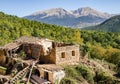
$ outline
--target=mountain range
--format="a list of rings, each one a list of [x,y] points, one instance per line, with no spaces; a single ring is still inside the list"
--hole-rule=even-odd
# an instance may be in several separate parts
[[[108,19],[102,23],[98,25],[85,28],[82,29],[92,30],[96,30],[110,32],[120,32],[120,15],[115,15],[117,16],[114,16]]]
[[[114,15],[98,11],[89,7],[82,7],[84,8],[79,8],[76,10],[66,10],[62,8],[56,8],[40,11],[39,11],[24,17],[22,18],[26,18],[30,20],[34,20],[46,23],[58,25],[63,26],[74,27],[81,28],[94,25],[102,23],[104,21]]]

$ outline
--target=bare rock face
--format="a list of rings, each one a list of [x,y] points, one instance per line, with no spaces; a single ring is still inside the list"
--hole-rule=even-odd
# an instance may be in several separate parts
[[[93,9],[89,7],[82,7],[84,8],[80,8],[76,10],[72,11],[73,14],[78,17],[91,15],[94,16],[104,18],[109,18],[111,15],[110,14],[101,12]]]
[[[60,8],[54,8],[52,9],[46,10],[33,13],[32,15],[34,16],[39,15],[43,15],[42,19],[43,18],[47,18],[48,17],[55,16],[59,18],[69,17],[73,17],[75,16],[71,14],[73,13],[67,11],[67,10]]]
[[[104,21],[113,15],[109,15],[111,14],[101,12],[88,7],[82,7],[84,8],[80,8],[76,10],[69,11],[62,8],[56,8],[40,11],[36,12],[30,15],[23,17],[31,20],[36,20],[42,22],[48,23],[50,24],[54,24],[62,26],[74,27],[78,27],[79,28],[89,26],[98,24]]]

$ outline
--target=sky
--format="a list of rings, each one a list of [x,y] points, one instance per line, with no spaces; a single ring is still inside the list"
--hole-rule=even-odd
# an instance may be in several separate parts
[[[73,10],[83,7],[90,7],[97,10],[104,12],[106,12],[112,14],[120,14],[120,0],[0,0],[0,11],[1,11],[7,14],[15,15],[21,17],[32,14],[33,13],[38,11],[45,10],[53,8],[63,8],[67,10]]]

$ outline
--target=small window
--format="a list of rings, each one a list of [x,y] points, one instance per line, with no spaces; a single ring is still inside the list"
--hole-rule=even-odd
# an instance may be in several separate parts
[[[72,51],[72,56],[75,56],[75,51]]]
[[[61,54],[61,58],[65,58],[65,52],[62,52]]]

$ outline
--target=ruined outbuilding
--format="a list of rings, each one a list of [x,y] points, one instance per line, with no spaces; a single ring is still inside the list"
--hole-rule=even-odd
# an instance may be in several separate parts
[[[54,84],[57,82],[59,83],[61,79],[65,76],[64,69],[59,65],[65,64],[69,64],[69,65],[78,63],[79,61],[79,55],[80,57],[79,49],[79,45],[70,44],[55,42],[53,40],[45,39],[47,38],[30,37],[26,37],[24,36],[2,47],[0,47],[0,66],[7,68],[9,70],[11,69],[11,71],[9,71],[10,72],[5,74],[11,74],[11,72],[15,72],[13,76],[13,79],[7,81],[7,83],[13,83],[20,78],[27,77],[29,81],[30,81],[34,84],[52,84],[50,83]],[[20,66],[18,67],[18,60],[21,59],[21,64],[19,63]],[[35,60],[35,64],[34,66],[30,63],[34,62]],[[20,70],[18,70],[17,71],[17,66]],[[17,65],[16,69],[15,67],[15,64]],[[24,73],[29,73],[29,75],[28,75]],[[18,76],[21,74],[22,74],[20,77]],[[31,68],[33,69],[28,69]],[[39,83],[42,82],[44,83]],[[30,76],[30,80],[29,78]]]

